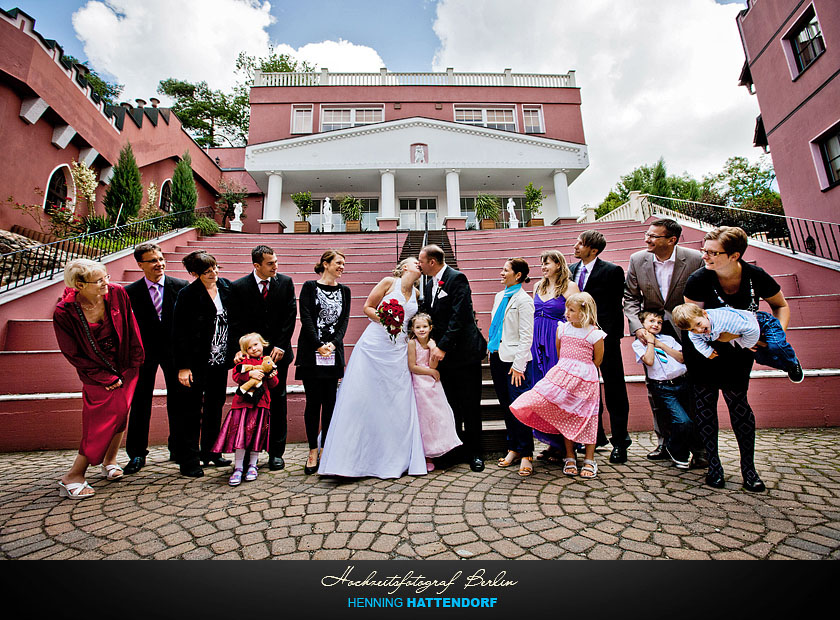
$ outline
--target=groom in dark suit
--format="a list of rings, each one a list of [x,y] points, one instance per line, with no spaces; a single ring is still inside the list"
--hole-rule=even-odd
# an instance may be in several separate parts
[[[169,428],[169,439],[170,459],[177,460],[175,431],[177,427],[178,401],[182,388],[178,380],[178,370],[174,364],[171,336],[174,306],[179,291],[188,285],[187,281],[165,275],[166,263],[160,247],[153,243],[144,243],[137,246],[134,251],[135,260],[144,273],[144,277],[126,286],[134,314],[138,324],[146,355],[144,363],[140,370],[138,381],[132,401],[126,437],[126,451],[130,460],[124,469],[126,475],[138,472],[145,464],[146,460],[153,393],[158,366],[162,369],[167,391],[166,403]]]
[[[623,269],[619,266],[599,258],[606,245],[604,234],[594,230],[587,230],[580,234],[574,247],[574,256],[580,260],[570,266],[572,280],[577,283],[580,290],[591,295],[597,306],[597,319],[601,328],[607,335],[604,341],[604,354],[600,369],[603,380],[604,397],[599,404],[599,445],[603,445],[604,435],[601,419],[605,400],[610,419],[612,451],[609,460],[613,463],[624,463],[627,459],[627,449],[631,442],[628,430],[629,402],[626,387],[620,347],[620,340],[624,333],[623,295],[625,278]]]
[[[271,390],[269,445],[269,467],[271,471],[283,469],[285,465],[283,457],[287,436],[287,416],[286,379],[289,366],[294,357],[291,341],[297,315],[296,298],[292,279],[288,276],[277,273],[278,263],[273,249],[263,244],[252,249],[253,272],[235,281],[231,286],[233,302],[229,347],[238,350],[238,339],[247,333],[258,332],[269,344],[264,350],[264,355],[270,356],[278,367],[279,384]]]
[[[430,357],[437,362],[443,388],[454,415],[457,433],[463,444],[468,463],[473,471],[482,471],[484,466],[480,435],[482,427],[480,406],[482,381],[481,374],[481,362],[486,354],[487,343],[476,324],[469,283],[465,275],[445,264],[443,250],[437,245],[428,245],[422,249],[419,255],[420,268],[429,279],[424,288],[424,299],[421,309],[432,317],[433,328],[430,336],[437,344]]]

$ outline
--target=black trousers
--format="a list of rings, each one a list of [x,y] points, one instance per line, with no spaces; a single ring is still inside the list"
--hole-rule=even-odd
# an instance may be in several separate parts
[[[481,418],[481,399],[482,379],[481,360],[452,368],[440,368],[441,382],[448,402],[453,411],[458,436],[464,444],[464,449],[467,458],[482,457],[481,436],[482,423]]]
[[[701,384],[693,384],[695,407],[693,412],[695,426],[706,448],[710,475],[723,475],[723,470],[718,451],[718,416],[717,412],[718,394],[722,393],[729,411],[731,425],[739,447],[741,472],[746,482],[752,482],[757,476],[754,463],[755,437],[755,416],[747,400],[748,386],[729,389]]]
[[[306,395],[306,404],[304,414],[305,427],[310,450],[318,448],[318,433],[320,424],[321,436],[321,446],[325,445],[328,430],[335,406],[338,383],[338,378],[331,378],[327,379],[306,379],[302,381]]]
[[[609,414],[611,433],[610,442],[613,446],[626,448],[632,443],[628,431],[629,403],[625,381],[624,371],[619,339],[605,338],[604,343],[605,348],[603,360],[600,366],[601,376],[603,380],[602,395],[599,403],[598,444],[602,444],[605,437],[602,421],[604,404]]]
[[[288,368],[288,364],[278,364],[278,385],[270,391],[271,400],[270,409],[269,452],[269,458],[282,457],[285,451],[287,439],[287,394],[286,389]]]
[[[517,452],[521,457],[533,457],[534,441],[532,429],[521,422],[510,411],[510,404],[520,395],[533,387],[532,362],[528,363],[522,384],[518,387],[512,384],[509,372],[512,366],[512,362],[505,362],[501,360],[497,352],[490,353],[489,360],[492,380],[497,397],[503,410],[507,435],[506,439],[507,449]]]
[[[177,414],[180,408],[183,387],[178,380],[178,371],[171,363],[161,362],[157,359],[152,358],[146,360],[139,370],[139,376],[137,386],[132,400],[126,436],[126,451],[129,458],[144,457],[148,454],[148,441],[153,393],[158,366],[162,369],[167,391],[167,398],[166,402],[169,433],[167,444],[171,455],[175,456],[177,461]]]
[[[178,416],[179,420],[177,437],[179,442],[178,459],[182,468],[198,464],[199,459],[205,460],[213,456],[212,447],[219,434],[226,395],[227,369],[222,366],[205,366],[192,369],[193,385],[183,390],[182,408]]]

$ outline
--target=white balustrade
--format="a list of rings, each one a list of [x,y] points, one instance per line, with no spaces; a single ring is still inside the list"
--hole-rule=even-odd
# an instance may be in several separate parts
[[[562,88],[576,87],[574,71],[564,74],[527,74],[506,72],[502,73],[457,73],[451,70],[444,72],[390,72],[383,70],[378,73],[359,73],[333,72],[323,69],[317,72],[291,72],[271,73],[257,72],[254,81],[255,87],[286,87],[328,85],[333,86],[440,86],[445,85],[468,86],[500,86]]]

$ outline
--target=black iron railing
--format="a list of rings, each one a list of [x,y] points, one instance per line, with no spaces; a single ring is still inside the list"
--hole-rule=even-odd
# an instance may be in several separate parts
[[[40,280],[50,278],[62,270],[67,262],[76,258],[89,258],[93,260],[99,260],[109,255],[159,237],[167,232],[192,225],[197,217],[203,215],[213,217],[213,207],[202,207],[193,212],[189,211],[171,213],[160,217],[132,222],[127,224],[27,248],[0,256],[0,293]]]
[[[738,226],[744,229],[750,238],[788,249],[794,254],[798,252],[840,262],[840,224],[788,216],[781,214],[763,212],[651,195],[647,195],[642,197],[645,210],[644,215],[648,217],[660,213],[691,221],[703,226]]]

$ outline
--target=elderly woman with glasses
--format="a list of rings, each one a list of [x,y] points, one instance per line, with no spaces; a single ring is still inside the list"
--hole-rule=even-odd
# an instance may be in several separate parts
[[[226,394],[227,372],[232,365],[236,344],[228,343],[229,323],[228,309],[231,303],[231,282],[219,276],[219,268],[214,257],[203,250],[196,250],[184,257],[182,262],[194,281],[180,291],[174,308],[173,327],[174,360],[179,382],[186,388],[177,436],[179,444],[177,451],[181,474],[190,477],[200,477],[204,475],[201,465],[227,466],[232,462],[211,450],[219,433]]]
[[[92,496],[95,490],[85,481],[88,465],[101,465],[102,473],[109,481],[123,477],[123,471],[116,463],[117,454],[126,425],[130,405],[144,358],[144,352],[138,327],[125,288],[111,283],[104,265],[87,259],[76,259],[67,264],[64,273],[66,288],[54,311],[53,322],[59,348],[65,357],[75,368],[82,383],[82,439],[78,454],[71,468],[58,483],[60,496],[79,500]]]
[[[747,399],[750,374],[754,360],[753,351],[738,347],[728,342],[710,342],[717,355],[707,358],[697,352],[688,337],[683,337],[683,352],[694,392],[695,408],[695,423],[708,453],[709,463],[706,484],[714,488],[725,488],[724,472],[718,453],[718,426],[717,411],[718,393],[722,394],[729,410],[731,423],[740,451],[740,463],[744,489],[758,493],[766,489],[754,466],[755,418]],[[742,257],[748,246],[748,239],[744,230],[738,227],[721,226],[710,231],[705,235],[702,250],[704,265],[688,278],[684,291],[685,301],[707,309],[726,307],[757,312],[760,299],[764,299],[783,329],[787,329],[790,316],[790,310],[778,283],[761,268],[745,262]]]

